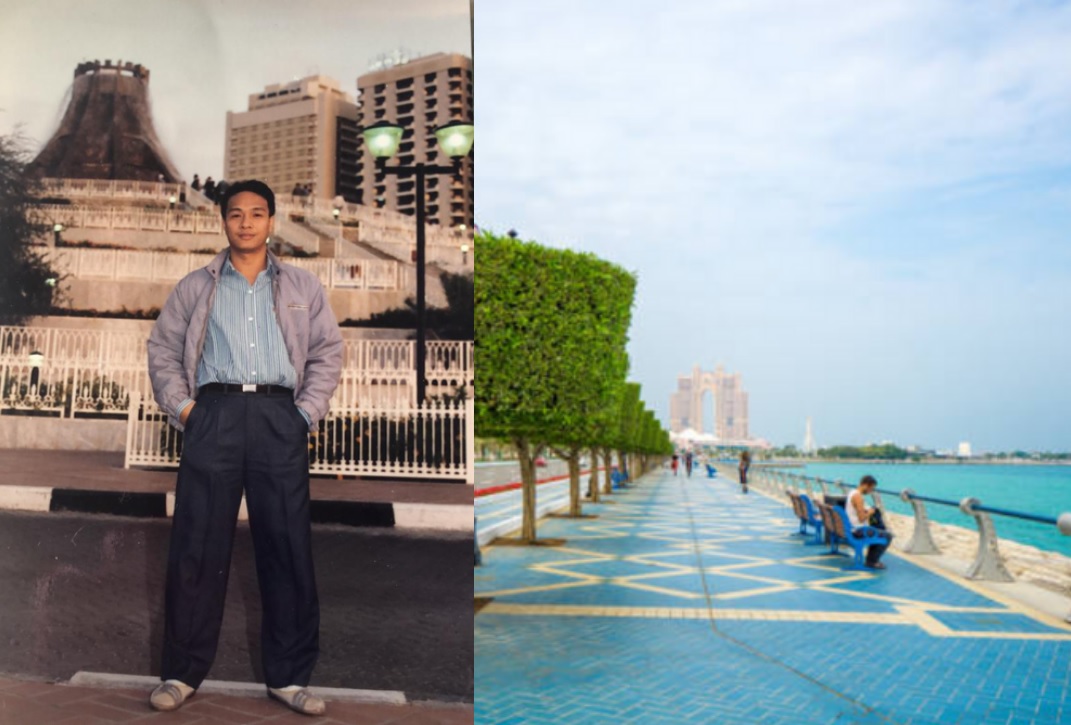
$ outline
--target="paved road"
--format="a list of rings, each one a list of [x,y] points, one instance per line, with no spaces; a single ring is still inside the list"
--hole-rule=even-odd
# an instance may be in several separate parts
[[[100,516],[0,512],[0,673],[66,680],[79,670],[158,675],[163,622],[163,596],[169,522]],[[312,683],[319,686],[401,691],[414,700],[473,701],[473,629],[470,600],[473,582],[470,566],[471,535],[420,535],[332,526],[314,526],[313,542],[321,604],[321,657]],[[248,527],[239,524],[219,653],[209,677],[222,680],[261,681],[259,658],[260,607]]]
[[[521,476],[519,465],[514,461],[504,461],[492,463],[477,463],[475,473],[475,486],[477,490],[488,487],[521,481]],[[549,478],[568,474],[568,467],[565,462],[551,459],[547,461],[547,466],[537,468],[537,479]]]

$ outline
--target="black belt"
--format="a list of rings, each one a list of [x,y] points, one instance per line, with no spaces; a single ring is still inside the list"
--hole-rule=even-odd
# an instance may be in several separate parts
[[[293,396],[293,390],[282,386],[274,385],[264,385],[216,383],[210,383],[199,388],[199,394],[207,392],[234,393],[288,394]]]

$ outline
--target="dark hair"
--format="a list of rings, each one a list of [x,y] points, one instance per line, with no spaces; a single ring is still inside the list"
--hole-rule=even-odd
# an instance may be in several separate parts
[[[861,478],[860,483],[861,487],[863,485],[871,484],[875,486],[877,485],[876,479],[871,475],[866,475]]]
[[[230,199],[241,192],[251,192],[265,199],[268,205],[269,216],[274,216],[276,210],[274,193],[266,183],[258,180],[242,180],[226,186],[226,191],[218,200],[222,218],[226,219],[227,211]]]

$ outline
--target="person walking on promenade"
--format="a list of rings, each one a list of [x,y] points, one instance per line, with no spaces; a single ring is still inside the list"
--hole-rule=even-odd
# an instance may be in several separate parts
[[[687,476],[691,478],[693,463],[693,455],[691,451],[687,451],[685,455],[685,467]]]
[[[748,494],[747,476],[751,461],[750,453],[747,449],[741,452],[739,466],[738,465],[740,486],[742,487],[742,493]]]
[[[149,699],[156,710],[177,710],[203,682],[217,653],[236,521],[243,491],[246,497],[263,612],[261,640],[264,677],[269,696],[304,714],[323,714],[325,703],[306,690],[319,653],[319,606],[312,559],[307,433],[327,413],[329,401],[339,381],[343,355],[343,339],[321,283],[313,274],[283,263],[266,249],[275,215],[275,195],[264,182],[249,180],[231,184],[219,202],[229,245],[206,266],[183,277],[169,296],[148,340],[148,362],[155,400],[185,436],[178,476],[166,578],[165,630],[160,683]]]
[[[672,461],[671,465],[674,477],[678,476],[679,458],[679,454],[674,453],[672,457]]]
[[[871,508],[866,507],[864,497],[872,493],[877,485],[876,479],[870,475],[865,475],[861,479],[857,487],[849,494],[847,502],[847,512],[853,535],[876,534],[886,542],[882,544],[875,544],[867,547],[865,565],[870,568],[877,569],[886,569],[885,565],[879,560],[891,542],[892,534],[887,530],[880,510],[875,507]]]
[[[200,191],[202,187],[199,175],[195,173],[193,177],[192,183],[190,185],[191,188],[197,191]]]

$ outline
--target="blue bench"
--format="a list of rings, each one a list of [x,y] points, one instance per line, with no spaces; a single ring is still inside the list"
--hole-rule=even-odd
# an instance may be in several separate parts
[[[865,551],[868,546],[876,544],[887,544],[892,540],[882,530],[867,526],[854,533],[852,531],[846,510],[840,506],[829,506],[818,502],[817,506],[824,522],[830,543],[830,554],[840,554],[839,546],[845,543],[853,549],[853,560],[848,569],[874,571],[865,566]]]
[[[626,474],[614,467],[611,473],[611,480],[612,488],[621,488],[626,480]]]
[[[708,463],[706,465],[707,474],[708,478],[715,478],[717,474],[715,467],[712,464]]]
[[[807,526],[813,527],[813,538],[811,544],[822,544],[823,521],[815,506],[806,494],[797,494],[789,490],[789,494],[795,514],[799,520],[799,534],[807,536]]]

